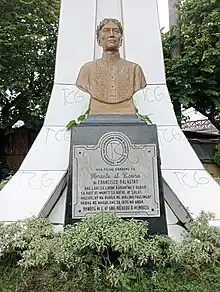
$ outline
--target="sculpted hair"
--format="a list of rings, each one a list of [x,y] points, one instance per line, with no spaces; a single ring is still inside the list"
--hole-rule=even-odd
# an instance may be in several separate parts
[[[98,42],[99,40],[99,34],[102,29],[107,23],[111,21],[112,22],[117,25],[122,35],[123,35],[123,29],[122,25],[117,19],[109,18],[105,18],[105,19],[101,21],[99,25],[98,24],[96,32],[97,40]]]

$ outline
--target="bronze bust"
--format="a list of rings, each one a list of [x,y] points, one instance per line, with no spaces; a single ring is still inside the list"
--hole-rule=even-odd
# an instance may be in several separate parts
[[[120,57],[119,49],[122,44],[123,28],[121,24],[118,20],[109,18],[111,19],[104,19],[97,28],[97,39],[98,43],[103,49],[103,54],[101,59],[89,62],[83,65],[79,73],[76,84],[78,88],[89,93],[92,97],[91,104],[91,114],[132,114],[135,112],[133,102],[133,94],[139,90],[145,88],[147,84],[142,69],[138,64],[125,60]]]

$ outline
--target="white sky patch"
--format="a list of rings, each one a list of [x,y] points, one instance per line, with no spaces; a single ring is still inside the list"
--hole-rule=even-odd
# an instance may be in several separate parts
[[[158,2],[159,15],[160,21],[160,26],[161,28],[165,27],[164,32],[167,31],[168,31],[169,27],[169,13],[168,4],[168,0],[157,0]]]
[[[24,124],[25,123],[21,120],[17,121],[12,127],[13,128],[19,128],[23,126]]]

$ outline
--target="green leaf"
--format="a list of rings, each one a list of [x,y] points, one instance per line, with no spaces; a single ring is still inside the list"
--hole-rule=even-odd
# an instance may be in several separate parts
[[[89,108],[85,113],[85,115],[88,115],[89,114],[91,109]]]
[[[66,126],[67,130],[71,129],[72,127],[77,125],[77,122],[75,120],[71,120]]]
[[[78,117],[78,121],[81,121],[85,120],[86,116],[87,115],[82,115]]]
[[[132,280],[136,280],[137,278],[137,276],[133,275],[128,275],[128,278]]]
[[[131,287],[126,284],[122,286],[128,291],[131,291]]]
[[[153,124],[150,118],[146,115],[143,116],[144,120],[146,120],[149,124]]]
[[[146,115],[142,115],[138,114],[139,117],[143,120],[150,124],[153,124],[150,118]]]

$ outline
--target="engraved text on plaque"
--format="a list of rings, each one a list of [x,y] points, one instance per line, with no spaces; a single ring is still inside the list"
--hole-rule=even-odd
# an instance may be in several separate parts
[[[84,218],[87,215],[100,211],[115,212],[122,217],[137,217],[141,218],[148,217],[160,217],[158,174],[156,144],[132,144],[129,138],[121,132],[109,132],[102,136],[97,145],[73,145],[73,163],[74,167],[73,172],[73,218],[78,219]]]

